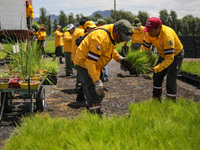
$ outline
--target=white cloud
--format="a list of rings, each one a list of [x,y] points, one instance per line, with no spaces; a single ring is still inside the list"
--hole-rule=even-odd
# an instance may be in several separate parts
[[[116,0],[116,6],[117,10],[131,11],[133,14],[137,15],[137,14],[139,10],[147,12],[151,16],[149,17],[154,16],[158,17],[159,15],[159,11],[165,9],[170,13],[171,9],[177,12],[179,18],[181,18],[186,15],[190,14],[194,16],[195,17],[199,17],[200,15],[199,6],[200,8],[200,1],[198,0],[190,0],[189,2],[185,0],[170,0],[166,1],[156,0],[142,0],[138,1],[132,0]],[[59,14],[60,10],[65,10],[63,11],[67,14],[71,13],[76,14],[81,14],[81,13],[86,16],[91,15],[94,11],[101,10],[101,11],[106,10],[114,9],[114,0],[102,0],[98,1],[92,0],[71,0],[73,1],[60,0],[54,1],[56,0],[33,0],[33,6],[35,14],[35,16],[39,16],[39,8],[43,7],[46,8],[47,12],[50,14]]]

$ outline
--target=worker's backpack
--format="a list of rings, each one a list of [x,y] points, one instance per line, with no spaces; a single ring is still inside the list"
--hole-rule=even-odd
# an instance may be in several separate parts
[[[88,34],[92,32],[91,30],[91,32],[87,33],[83,36],[78,37],[76,40],[76,45],[79,46],[83,40]],[[103,28],[99,28],[92,31],[98,30],[100,29],[105,31],[109,36],[113,44],[115,45],[115,43],[113,39],[112,39],[109,31]]]

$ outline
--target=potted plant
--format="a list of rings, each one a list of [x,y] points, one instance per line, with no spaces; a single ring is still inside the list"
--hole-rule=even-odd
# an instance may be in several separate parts
[[[47,69],[46,70],[45,73],[47,76],[44,82],[44,85],[51,85],[49,84],[53,85],[57,84],[57,74],[59,70],[59,63],[57,61],[53,61],[53,59],[51,58],[47,59],[45,59],[43,63],[43,68]]]

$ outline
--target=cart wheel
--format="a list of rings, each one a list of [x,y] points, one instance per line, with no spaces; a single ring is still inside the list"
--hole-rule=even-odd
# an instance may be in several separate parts
[[[43,86],[41,86],[38,93],[37,92],[36,101],[36,108],[37,110],[42,112],[44,110],[45,106],[45,88],[44,90]]]
[[[6,95],[5,99],[4,112],[8,113],[11,112],[12,106],[12,93],[10,92],[1,92],[1,104],[2,106],[4,95],[5,93]]]

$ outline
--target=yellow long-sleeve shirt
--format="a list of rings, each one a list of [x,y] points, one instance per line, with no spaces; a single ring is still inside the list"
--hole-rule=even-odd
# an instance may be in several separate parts
[[[64,34],[58,30],[56,30],[55,33],[55,47],[62,46],[63,46],[63,38]]]
[[[34,16],[33,9],[31,5],[29,3],[28,9],[26,6],[26,17],[32,16],[30,17],[33,18]]]
[[[34,34],[37,35],[38,40],[45,40],[46,36],[46,32],[44,31],[39,31]]]
[[[72,36],[69,31],[68,31],[64,33],[64,51],[67,52],[71,52],[72,48]]]
[[[134,29],[132,30],[134,34],[131,36],[131,42],[132,44],[137,43],[141,43],[142,44],[144,39],[145,33],[147,33],[142,30],[146,27],[142,26],[141,27],[140,29],[136,29],[132,28]],[[124,44],[125,46],[127,43],[127,41],[125,41]]]
[[[169,27],[162,25],[162,27],[160,33],[158,37],[151,37],[148,32],[146,34],[144,39],[143,46],[140,48],[149,51],[150,48],[152,44],[156,47],[157,51],[162,58],[165,60],[161,62],[161,63],[154,67],[154,71],[156,72],[160,72],[168,67],[173,61],[175,56],[180,53],[183,48],[183,46],[174,30]]]
[[[84,32],[85,30],[83,26],[79,26],[74,32],[72,38],[72,45],[71,58],[73,62],[74,60],[74,58],[77,50],[76,39],[79,37],[84,35],[85,33]]]
[[[89,73],[89,74],[93,80],[94,83],[98,80],[100,79],[100,73],[104,66],[106,66],[108,63],[112,58],[117,61],[119,60],[120,56],[116,50],[115,49],[115,45],[112,43],[110,38],[108,34],[104,31],[100,29],[99,30],[95,30],[88,34],[77,49],[77,51],[74,59],[74,63],[78,65],[87,69]],[[100,27],[107,29],[110,33],[112,39],[114,39],[113,34],[113,30],[114,24],[109,24],[111,25],[107,25]]]

